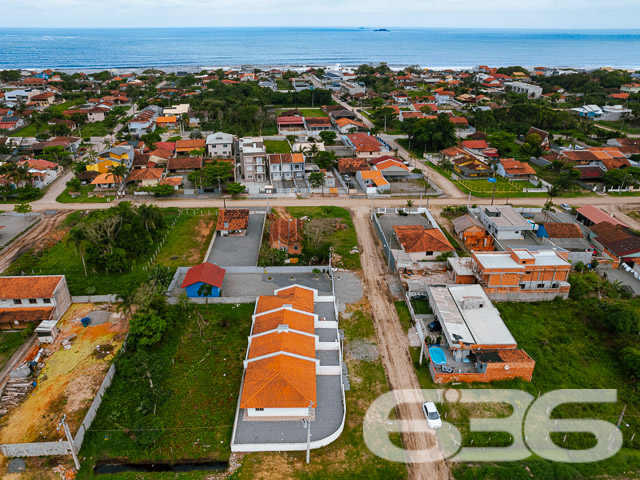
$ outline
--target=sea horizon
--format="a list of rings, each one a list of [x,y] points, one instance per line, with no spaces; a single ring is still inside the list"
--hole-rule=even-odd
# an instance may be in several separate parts
[[[556,68],[593,69],[603,67],[640,69],[640,29],[551,29],[408,27],[227,27],[138,27],[66,28],[62,27],[40,28],[0,27],[0,69],[36,69],[53,68],[65,71],[134,70],[152,68],[195,70],[250,64],[259,67],[294,66],[355,66],[365,63],[385,63],[396,68],[413,65],[434,69],[468,69],[484,63],[496,67],[518,65],[525,67],[544,66]]]

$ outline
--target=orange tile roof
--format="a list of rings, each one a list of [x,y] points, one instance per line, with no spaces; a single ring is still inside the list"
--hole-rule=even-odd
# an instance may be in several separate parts
[[[381,171],[392,167],[400,168],[409,171],[409,168],[401,162],[393,160],[386,160],[376,164],[376,168]]]
[[[109,184],[114,184],[119,182],[120,178],[119,177],[115,177],[112,173],[105,173],[97,176],[91,183],[92,185]]]
[[[242,393],[239,408],[302,408],[309,407],[310,401],[314,407],[317,403],[316,382],[316,362],[292,357],[285,355],[277,355],[277,356],[250,362],[246,368]]]
[[[174,116],[165,116],[161,117],[157,117],[156,119],[156,123],[158,124],[167,123],[175,123],[177,122],[177,118]]]
[[[286,352],[310,358],[315,358],[315,337],[305,335],[292,331],[287,331],[275,332],[252,337],[247,358],[251,359],[274,353],[282,352]]]
[[[206,139],[195,139],[191,140],[178,140],[176,143],[176,151],[180,152],[189,151],[196,149],[205,148],[206,143]]]
[[[138,169],[132,170],[127,178],[127,181],[150,180],[155,180],[160,179],[162,175],[164,170],[161,168],[145,168],[143,169]]]
[[[435,228],[428,229],[421,225],[395,225],[393,228],[399,241],[407,253],[424,252],[433,251],[431,252],[454,251],[454,249],[446,238],[439,229]]]
[[[502,159],[500,162],[504,169],[507,174],[512,175],[535,175],[535,170],[528,164],[512,159]]]
[[[51,298],[58,285],[64,276],[21,276],[19,277],[0,277],[0,299],[4,300],[9,299],[38,298]]]
[[[278,217],[270,226],[270,242],[273,243],[277,241],[285,244],[290,245],[302,242],[303,224],[303,220],[295,219],[286,220]]]
[[[217,221],[216,230],[244,230],[248,228],[249,218],[249,209],[221,209],[219,212]]]
[[[280,325],[288,325],[290,329],[313,334],[315,331],[315,323],[314,316],[308,313],[295,312],[287,309],[283,309],[275,312],[259,314],[255,317],[252,330],[253,335],[276,329]],[[264,311],[274,310],[271,307]],[[273,298],[271,297],[261,297],[257,300],[264,298]],[[273,307],[278,309],[281,305]],[[268,303],[265,306],[270,307]]]
[[[360,173],[361,177],[365,180],[370,180],[374,182],[378,186],[386,185],[390,184],[383,177],[381,172],[377,170],[370,170],[368,171],[361,171]]]
[[[262,296],[258,297],[258,301],[256,309],[256,313],[261,313],[281,307],[283,305],[292,305],[292,308],[306,312],[313,313],[314,311],[314,293],[312,291],[298,287],[292,287],[280,291],[276,296]]]

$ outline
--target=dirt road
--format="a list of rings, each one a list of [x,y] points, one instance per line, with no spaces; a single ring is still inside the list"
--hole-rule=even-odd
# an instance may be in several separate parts
[[[0,251],[0,273],[8,268],[11,263],[17,256],[38,243],[47,240],[47,236],[66,216],[70,212],[66,211],[60,211],[53,215],[43,215],[41,221],[27,232],[5,248]]]
[[[408,347],[408,340],[403,331],[397,315],[385,276],[386,263],[381,257],[379,242],[369,218],[369,209],[361,207],[354,210],[354,223],[358,236],[365,292],[371,305],[380,353],[391,390],[406,389],[420,389],[420,385],[413,366]],[[410,454],[408,457],[411,462],[407,466],[410,479],[453,479],[444,460],[427,461],[426,455]],[[405,449],[412,451],[424,451],[434,445],[437,440],[434,434],[423,432],[421,433],[403,433],[402,437]],[[398,419],[408,422],[417,429],[425,426],[426,422],[419,403],[399,405],[396,409]]]

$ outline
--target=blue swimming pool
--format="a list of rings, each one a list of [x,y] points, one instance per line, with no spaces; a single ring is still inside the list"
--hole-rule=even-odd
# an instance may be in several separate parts
[[[447,363],[445,354],[441,347],[433,346],[428,348],[431,359],[434,364],[439,365],[443,365]]]

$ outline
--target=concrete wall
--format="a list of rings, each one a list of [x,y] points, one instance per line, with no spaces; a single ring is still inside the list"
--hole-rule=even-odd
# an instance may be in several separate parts
[[[535,365],[535,363],[532,359],[531,362],[526,362],[508,363],[509,369],[505,371],[504,364],[499,363],[495,364],[488,364],[485,373],[448,373],[437,371],[432,363],[429,364],[429,368],[433,381],[438,384],[457,382],[467,383],[482,382],[488,382],[502,380],[509,380],[517,378],[521,378],[526,381],[531,381],[532,376]]]

